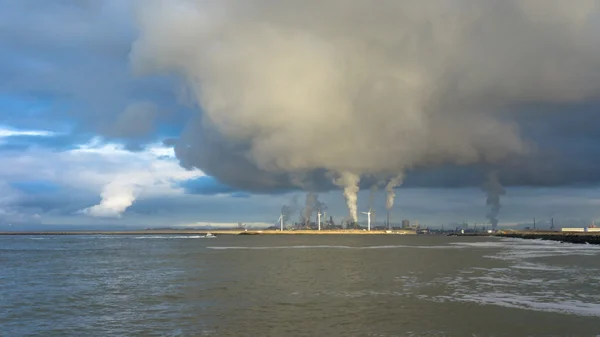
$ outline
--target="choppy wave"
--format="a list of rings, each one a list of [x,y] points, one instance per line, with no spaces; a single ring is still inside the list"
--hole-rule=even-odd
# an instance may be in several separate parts
[[[452,276],[448,276],[425,282],[421,280],[412,282],[421,286],[430,286],[443,287],[452,295],[429,296],[418,293],[418,289],[412,291],[415,296],[424,300],[443,302],[465,302],[506,307],[510,308],[586,316],[600,317],[600,293],[595,291],[600,285],[597,269],[584,268],[573,265],[563,265],[553,262],[561,260],[549,259],[573,256],[600,256],[600,246],[588,245],[579,245],[554,241],[511,239],[502,239],[498,241],[474,242],[456,242],[452,245],[487,250],[497,250],[482,256],[490,259],[504,261],[509,265],[495,268],[476,267],[465,269]]]
[[[491,293],[471,294],[453,297],[443,296],[439,296],[431,299],[442,302],[447,301],[469,302],[484,305],[495,305],[510,308],[567,314],[571,314],[581,316],[589,316],[600,317],[600,303],[595,303],[585,302],[578,300],[568,300],[562,299],[557,301],[547,295],[544,302],[540,296],[533,296],[517,295],[512,293],[496,292]]]
[[[387,289],[365,289],[353,291],[323,291],[311,294],[313,296],[324,296],[354,298],[373,297],[406,297],[435,302],[445,303],[449,302],[470,303],[488,306],[496,306],[514,309],[592,317],[600,317],[600,294],[596,291],[600,286],[598,270],[564,263],[558,257],[569,256],[600,256],[600,248],[595,246],[567,244],[555,242],[510,239],[506,240],[479,242],[459,242],[446,246],[411,246],[407,245],[358,247],[344,246],[295,246],[273,247],[207,247],[213,249],[312,249],[317,248],[340,249],[444,248],[465,248],[480,249],[487,253],[483,257],[499,261],[489,268],[484,264],[453,271],[449,274],[433,278],[427,278],[418,273],[409,273],[395,277],[395,287]],[[430,289],[435,289],[440,294],[431,294]],[[497,266],[501,262],[506,266]],[[294,294],[304,296],[308,294]]]

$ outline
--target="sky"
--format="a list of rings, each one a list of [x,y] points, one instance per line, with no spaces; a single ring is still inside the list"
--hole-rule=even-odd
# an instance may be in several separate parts
[[[75,228],[141,228],[148,227],[252,224],[259,226],[276,224],[284,206],[297,203],[291,221],[297,220],[306,201],[315,195],[336,222],[355,216],[359,222],[367,222],[362,212],[373,208],[376,224],[384,221],[389,203],[392,222],[406,219],[433,227],[463,222],[483,224],[491,222],[489,200],[499,200],[495,214],[500,226],[529,226],[534,217],[542,228],[554,217],[556,226],[583,226],[600,217],[600,19],[600,10],[595,1],[582,0],[567,6],[562,0],[516,1],[435,0],[431,3],[352,0],[337,2],[246,0],[201,1],[193,0],[0,0],[0,230]],[[498,189],[486,189],[492,176],[496,177]]]

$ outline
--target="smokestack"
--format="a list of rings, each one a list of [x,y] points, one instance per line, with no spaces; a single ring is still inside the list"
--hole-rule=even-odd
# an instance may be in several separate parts
[[[313,210],[316,205],[317,196],[312,192],[308,192],[306,196],[304,211],[304,215],[305,225],[306,227],[310,226]]]
[[[387,210],[387,226],[389,230],[391,230],[390,217],[390,210]]]
[[[318,229],[320,232],[321,228],[321,215],[322,215],[319,209],[317,212],[317,221]]]
[[[486,216],[491,224],[494,230],[497,228],[498,220],[497,218],[501,207],[500,200],[500,196],[506,194],[506,192],[502,186],[499,181],[498,174],[496,171],[488,172],[487,179],[482,188],[486,192],[487,196],[486,203],[489,208],[488,212]]]

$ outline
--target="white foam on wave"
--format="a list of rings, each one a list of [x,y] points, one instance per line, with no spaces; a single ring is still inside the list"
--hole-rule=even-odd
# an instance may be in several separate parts
[[[454,335],[450,332],[447,332],[439,330],[428,330],[424,331],[408,331],[404,332],[400,335],[394,334],[369,333],[367,333],[366,336],[371,337],[418,337],[425,336],[429,337],[434,336],[444,337]],[[472,337],[478,337],[478,335],[473,334]]]
[[[527,262],[523,261],[518,264],[512,265],[511,264],[510,268],[524,270],[542,271],[555,272],[559,272],[568,271],[568,269],[566,268],[555,266],[551,266],[546,264],[538,263]]]
[[[600,246],[596,245],[586,245],[558,242],[560,241],[540,240],[529,240],[513,238],[503,238],[496,241],[472,242],[455,242],[450,244],[453,245],[478,249],[497,249],[501,251],[492,254],[484,255],[485,258],[515,262],[520,262],[527,259],[543,258],[559,256],[595,256],[600,254]],[[537,265],[525,265],[513,267],[514,268],[551,271],[557,269],[549,266]]]
[[[404,297],[410,294],[406,292],[397,291],[375,290],[359,290],[355,291],[317,291],[308,293],[300,292],[293,292],[289,294],[293,296],[310,297],[319,297],[326,296],[342,298],[351,298],[374,297],[378,297],[382,296],[389,297],[393,296]]]
[[[133,238],[136,239],[198,239],[213,238],[211,237],[207,237],[200,235],[179,236],[157,236],[151,235],[153,236],[138,236]]]
[[[79,236],[80,238],[89,239],[118,239],[127,238],[127,236],[123,235],[87,235],[83,236]]]
[[[303,249],[320,248],[343,249],[350,249],[353,247],[347,246],[337,246],[326,245],[322,246],[210,246],[205,248],[217,250],[258,250],[279,249]]]
[[[509,285],[528,286],[538,286],[543,283],[544,285],[568,283],[569,281],[563,278],[561,279],[557,279],[547,280],[543,278],[533,278],[531,279],[517,278],[504,275],[505,276],[496,276],[492,274],[489,274],[485,276],[471,277],[470,280],[478,282],[478,285],[484,285],[494,287]]]
[[[473,267],[472,270],[479,270],[493,272],[505,272],[511,270],[508,268],[487,268],[477,267]],[[464,272],[463,270],[462,272]]]
[[[501,252],[495,255],[485,255],[486,258],[509,261],[518,261],[526,259],[541,258],[561,256],[594,256],[599,255],[600,251],[595,250],[575,249],[555,249],[551,250],[513,250]]]
[[[354,247],[352,248],[367,249],[390,249],[399,248],[420,249],[462,249],[466,247],[455,246],[443,245],[432,246],[422,245],[417,246],[415,245],[384,245],[382,246],[374,246],[358,247]]]
[[[209,249],[222,250],[265,250],[274,249],[278,250],[283,249],[343,249],[360,250],[383,249],[459,249],[465,247],[447,246],[422,246],[400,245],[365,246],[354,246],[332,245],[298,245],[294,246],[219,246],[205,247]]]
[[[555,241],[537,240],[515,239],[503,239],[496,241],[466,242],[453,242],[449,244],[453,245],[464,246],[475,248],[508,248],[526,250],[542,250],[565,249],[582,249],[600,251],[600,246],[594,245],[584,245]]]
[[[491,292],[490,293],[472,294],[463,295],[459,297],[440,296],[431,299],[441,301],[452,301],[476,303],[483,305],[493,305],[511,308],[546,312],[550,312],[583,316],[589,316],[600,317],[600,304],[585,302],[577,300],[567,300],[547,302],[548,301],[540,301],[539,297],[531,296],[517,295],[509,293]]]
[[[482,242],[453,242],[449,244],[452,245],[465,247],[480,248],[503,248],[507,246],[506,243],[495,241],[484,241]]]

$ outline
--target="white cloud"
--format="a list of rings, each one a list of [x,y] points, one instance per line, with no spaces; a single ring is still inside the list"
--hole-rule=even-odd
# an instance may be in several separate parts
[[[183,189],[175,186],[178,182],[205,175],[199,170],[189,171],[182,168],[176,160],[172,149],[156,144],[151,145],[139,152],[130,152],[119,144],[105,143],[99,137],[86,144],[83,144],[76,149],[59,152],[43,149],[32,149],[25,152],[6,154],[0,161],[0,178],[15,181],[45,180],[70,188],[90,192],[101,196],[101,202],[79,211],[85,215],[104,217],[120,217],[137,198],[154,197],[163,197],[184,194]]]
[[[116,178],[115,180],[108,183],[103,189],[101,194],[102,200],[100,204],[87,208],[81,211],[84,214],[102,217],[120,217],[125,210],[133,204],[139,193],[137,186],[122,179]]]
[[[0,125],[0,141],[2,137],[3,138],[19,136],[28,136],[47,137],[51,137],[57,134],[54,132],[43,130],[21,130]]]
[[[157,144],[149,146],[141,152],[133,152],[125,150],[122,146],[115,144],[103,144],[99,138],[74,150],[63,154],[70,160],[81,163],[98,156],[106,160],[100,169],[78,172],[81,178],[102,185],[101,203],[82,210],[82,213],[93,216],[110,217],[120,217],[133,203],[138,197],[152,197],[182,194],[184,190],[173,186],[178,182],[205,175],[198,170],[190,171],[181,168],[176,160],[172,149]]]

